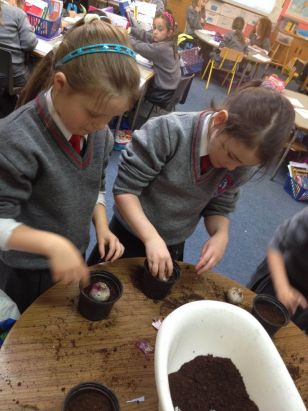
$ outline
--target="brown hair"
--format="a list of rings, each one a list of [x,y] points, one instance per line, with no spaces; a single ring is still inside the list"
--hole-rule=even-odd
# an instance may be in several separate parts
[[[262,40],[263,40],[270,37],[272,29],[272,24],[271,20],[267,17],[262,17],[258,20],[259,30],[258,28],[259,33],[256,34],[261,37],[259,38]]]
[[[241,43],[245,44],[245,37],[242,32],[243,29],[245,25],[245,22],[243,18],[239,16],[235,18],[232,23],[232,28],[234,31],[236,36]]]
[[[224,132],[231,138],[237,139],[249,149],[257,149],[256,154],[260,161],[260,165],[266,169],[270,167],[281,153],[285,144],[287,141],[294,126],[295,114],[294,109],[289,100],[276,90],[262,86],[262,80],[255,80],[240,88],[237,93],[230,95],[225,102],[218,110],[212,102],[212,110],[217,111],[224,109],[228,111],[228,119],[223,125],[215,127],[220,129],[220,132]]]
[[[169,32],[173,32],[172,36],[168,38],[170,42],[172,42],[174,53],[175,59],[178,54],[177,51],[177,24],[172,13],[168,8],[167,10],[163,12],[159,12],[155,15],[154,22],[157,18],[161,18],[166,24],[166,27],[168,31]]]
[[[194,8],[198,6],[199,2],[199,0],[192,0],[192,7]]]
[[[121,44],[129,47],[129,44],[126,32],[116,28],[109,24],[99,20],[93,20],[89,23],[85,23],[83,19],[66,33],[58,48],[47,54],[36,67],[22,93],[18,102],[18,107],[36,97],[39,92],[43,90],[47,90],[52,86],[54,74],[59,71],[64,73],[71,88],[76,92],[88,94],[99,91],[103,98],[107,98],[123,96],[127,97],[132,106],[137,99],[139,94],[140,73],[136,62],[132,57],[121,54],[113,53],[99,53],[82,55],[56,68],[55,64],[68,54],[73,51],[81,47],[102,43],[112,43]]]

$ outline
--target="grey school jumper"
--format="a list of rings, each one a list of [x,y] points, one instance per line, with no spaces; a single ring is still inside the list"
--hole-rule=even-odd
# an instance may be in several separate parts
[[[173,43],[171,41],[153,42],[151,33],[132,27],[131,32],[132,35],[130,39],[133,49],[144,57],[152,61],[153,61],[153,68],[155,73],[154,80],[154,87],[164,90],[175,90],[179,83],[181,76],[180,63],[178,57],[174,55]]]
[[[60,234],[71,240],[83,254],[88,246],[91,219],[100,188],[104,191],[105,170],[113,142],[113,138],[108,128],[88,136],[86,151],[83,158],[76,152],[62,134],[53,121],[48,112],[44,96],[40,95],[34,100],[0,121],[0,218],[11,218],[35,228]],[[29,269],[43,269],[48,267],[46,259],[37,255],[13,251],[0,251],[0,258],[10,267]]]
[[[200,156],[199,152],[201,139],[207,137],[201,133],[205,116],[212,115],[207,112],[201,113],[176,113],[151,119],[139,130],[134,132],[132,141],[122,153],[118,176],[115,182],[113,190],[114,194],[132,193],[138,196],[145,214],[168,245],[178,244],[184,241],[191,235],[202,216],[217,215],[227,216],[234,208],[239,193],[238,186],[248,180],[252,173],[252,168],[240,167],[232,172],[222,169],[213,168],[203,175],[200,174]],[[119,211],[115,208],[115,214],[125,227],[129,229],[121,217]]]
[[[22,10],[20,8],[1,3],[0,20],[0,47],[8,50],[11,52],[13,65],[13,76],[18,77],[23,75],[27,72],[24,63],[25,57],[24,52],[34,49],[38,41],[35,34],[32,29],[28,20],[26,13]]]

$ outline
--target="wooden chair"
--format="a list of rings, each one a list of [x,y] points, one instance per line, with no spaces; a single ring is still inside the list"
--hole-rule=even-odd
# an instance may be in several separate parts
[[[282,68],[282,73],[289,61],[289,54],[291,45],[293,41],[293,37],[284,35],[283,36],[280,32],[279,35],[277,35],[276,39],[273,44],[269,53],[269,55],[271,58],[271,64]],[[283,55],[283,58],[281,58],[281,55]]]
[[[288,64],[283,68],[282,73],[286,73],[288,77],[285,81],[285,84],[288,85],[290,81],[294,78],[295,79],[299,77],[303,72],[306,62],[295,57],[290,60]]]
[[[217,62],[214,56],[209,60],[203,73],[201,78],[203,79],[209,70],[207,81],[205,87],[208,88],[208,87],[213,70],[221,71],[227,73],[222,83],[223,86],[229,75],[231,75],[230,82],[228,90],[228,94],[230,93],[232,86],[235,74],[237,70],[239,63],[244,59],[244,53],[233,49],[224,47],[220,49],[220,53],[221,61]]]

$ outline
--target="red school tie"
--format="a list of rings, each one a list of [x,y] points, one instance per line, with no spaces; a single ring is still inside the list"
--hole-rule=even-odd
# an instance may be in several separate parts
[[[81,153],[81,142],[83,138],[83,136],[79,135],[72,135],[70,139],[69,140],[70,143],[76,152],[79,154]]]
[[[200,156],[200,171],[201,175],[205,174],[212,166],[209,156],[210,155]]]

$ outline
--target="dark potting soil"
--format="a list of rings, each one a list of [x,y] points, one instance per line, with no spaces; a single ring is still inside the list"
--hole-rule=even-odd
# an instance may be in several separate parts
[[[106,283],[110,290],[110,296],[108,300],[106,301],[111,301],[115,299],[118,295],[119,292],[117,287],[113,282],[108,280],[109,279],[103,279],[102,281]],[[84,289],[84,292],[93,300],[97,302],[98,301],[89,296],[89,293],[91,289],[93,284],[98,281],[93,281],[95,282],[91,284]]]
[[[273,324],[279,325],[283,325],[285,323],[285,319],[284,315],[276,305],[269,303],[265,301],[258,301],[255,307],[255,309],[259,315],[261,317],[269,322]]]
[[[171,395],[174,407],[178,407],[180,411],[255,411],[259,410],[255,403],[249,398],[242,377],[237,369],[230,359],[209,355],[197,357],[191,361],[186,363],[176,372],[169,374],[169,382]]]
[[[84,390],[76,394],[69,402],[64,411],[113,411],[114,409],[111,404],[110,400],[101,393],[97,391],[89,390]]]

